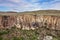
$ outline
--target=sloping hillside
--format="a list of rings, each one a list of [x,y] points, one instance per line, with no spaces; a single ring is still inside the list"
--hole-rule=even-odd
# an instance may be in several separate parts
[[[0,40],[44,40],[48,38],[48,37],[52,40],[60,40],[60,11],[58,10],[59,11],[55,10],[42,10],[40,11],[25,12],[0,12]]]

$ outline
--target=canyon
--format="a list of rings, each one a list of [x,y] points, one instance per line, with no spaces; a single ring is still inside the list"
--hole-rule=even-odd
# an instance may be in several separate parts
[[[25,29],[28,30],[32,29],[33,31],[35,29],[44,27],[48,29],[56,30],[60,30],[60,18],[59,13],[60,11],[39,11],[33,12],[35,11],[31,12],[23,12],[19,13],[13,12],[1,12],[0,15],[0,28],[9,28],[14,27],[14,26],[23,30]]]
[[[27,39],[32,40],[53,40],[58,39],[56,40],[60,40],[60,11],[58,10],[39,10],[41,11],[37,11],[23,12],[0,12],[0,39],[7,40],[11,40],[9,39],[14,40],[12,39],[16,40],[14,39],[19,40],[17,39],[21,40],[19,39],[24,40],[29,40]],[[54,38],[55,38],[55,39],[54,39]]]

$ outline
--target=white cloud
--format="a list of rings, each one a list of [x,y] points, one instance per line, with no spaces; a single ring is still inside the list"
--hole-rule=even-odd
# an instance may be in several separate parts
[[[44,2],[41,4],[40,2],[37,1],[40,1],[40,0],[30,0],[31,2],[27,1],[27,0],[7,0],[7,1],[10,1],[9,3],[2,3],[2,4],[0,4],[0,6],[6,6],[6,7],[9,7],[9,9],[14,11],[33,11],[33,10],[57,9],[57,10],[60,10],[60,2],[57,1],[60,1],[60,0],[54,0],[54,1],[52,0],[51,2]],[[11,1],[12,3],[10,3]],[[37,3],[36,3],[37,2]]]
[[[52,4],[50,9],[53,9],[60,10],[60,3],[59,2],[57,3]]]
[[[44,9],[42,10],[47,9],[55,9],[60,10],[60,3],[57,2],[60,0],[56,0],[49,2],[43,2],[43,4],[39,4],[39,1],[38,3],[34,3],[40,0],[31,0],[32,3],[28,2],[25,0],[14,0],[16,1],[12,0],[14,1],[10,0],[10,1],[18,3],[19,4],[14,7],[11,7],[12,10],[19,11],[31,11],[36,10],[40,10]]]
[[[9,1],[17,3],[21,1],[22,0],[7,0]]]
[[[36,4],[32,4],[28,3],[27,4],[23,4],[12,8],[12,10],[19,11],[29,11],[38,10],[42,9],[40,5]]]
[[[6,6],[9,5],[8,7],[12,10],[17,11],[30,11],[42,9],[40,5],[38,3],[34,3],[34,4],[28,2],[24,0],[25,1],[20,0],[19,2],[20,3],[13,1],[19,5],[11,4],[13,3],[9,4],[2,4]],[[14,2],[11,0],[10,0],[10,1]],[[17,0],[17,1],[18,1],[19,0]]]
[[[6,4],[8,3],[4,3],[0,4],[0,6],[11,7],[17,6],[15,5],[10,3]]]

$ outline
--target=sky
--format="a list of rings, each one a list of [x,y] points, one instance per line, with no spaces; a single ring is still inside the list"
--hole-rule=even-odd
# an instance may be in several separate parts
[[[30,11],[43,10],[60,10],[60,0],[0,0],[0,11],[14,11],[21,12],[26,11]]]

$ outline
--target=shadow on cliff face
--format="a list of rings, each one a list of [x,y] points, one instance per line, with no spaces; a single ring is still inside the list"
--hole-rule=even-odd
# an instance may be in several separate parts
[[[8,20],[9,16],[4,16],[2,17],[3,27],[9,26],[8,25]]]
[[[39,27],[39,23],[37,22],[32,22],[32,26],[36,28],[37,27]]]
[[[9,28],[15,25],[15,16],[0,16],[1,17],[0,20],[0,28]]]

